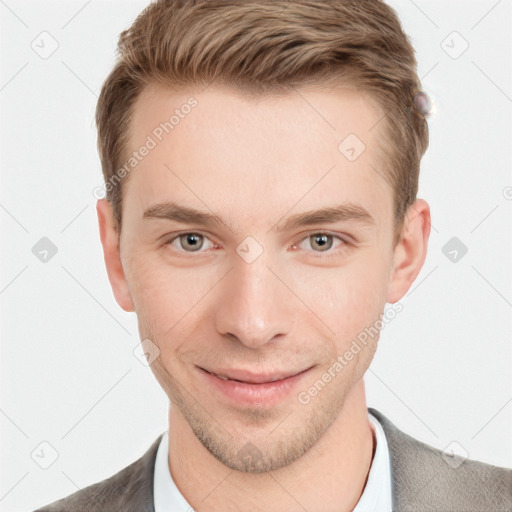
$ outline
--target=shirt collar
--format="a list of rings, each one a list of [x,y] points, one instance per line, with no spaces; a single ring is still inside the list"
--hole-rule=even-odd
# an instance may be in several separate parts
[[[384,512],[392,512],[391,476],[389,454],[388,447],[384,431],[380,423],[375,416],[368,412],[369,421],[374,425],[376,436],[376,448],[365,488],[362,495],[353,512],[372,512],[377,510]]]

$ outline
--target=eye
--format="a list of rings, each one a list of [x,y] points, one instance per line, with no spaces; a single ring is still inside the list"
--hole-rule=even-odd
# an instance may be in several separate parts
[[[180,252],[206,252],[201,250],[205,244],[205,240],[209,240],[206,236],[200,233],[194,232],[188,232],[179,234],[173,237],[164,244],[167,245],[171,245]]]
[[[301,240],[299,244],[292,247],[295,248],[302,248],[305,241],[312,249],[305,249],[307,252],[314,253],[314,256],[323,257],[335,256],[340,254],[340,250],[336,250],[336,248],[343,249],[352,245],[350,241],[334,234],[323,232],[317,232],[309,235]],[[168,240],[164,245],[170,245],[179,253],[206,253],[208,246],[205,250],[206,241],[210,242],[210,249],[217,246],[205,235],[198,232],[186,232],[175,235]],[[336,240],[340,242],[335,246]]]
[[[337,235],[322,232],[318,232],[309,235],[300,242],[308,242],[313,251],[309,252],[319,253],[318,256],[325,256],[325,257],[338,255],[340,251],[331,250],[334,245],[334,240],[337,239],[340,243],[336,247],[343,249],[350,244],[350,242]]]

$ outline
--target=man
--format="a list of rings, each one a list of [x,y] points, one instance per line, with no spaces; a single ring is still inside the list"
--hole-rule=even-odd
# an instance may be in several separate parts
[[[308,0],[172,0],[152,2],[119,39],[119,60],[103,86],[97,109],[98,140],[107,196],[96,203],[100,232],[109,279],[118,305],[137,314],[141,342],[152,371],[169,398],[169,428],[140,459],[110,478],[38,510],[45,511],[306,511],[310,512],[379,511],[512,511],[512,471],[469,459],[452,458],[400,431],[385,415],[366,406],[364,376],[373,358],[385,314],[396,308],[420,271],[425,259],[430,229],[430,211],[426,200],[416,198],[420,161],[428,145],[425,99],[421,92],[413,50],[393,10],[381,1],[335,0],[319,2]]]

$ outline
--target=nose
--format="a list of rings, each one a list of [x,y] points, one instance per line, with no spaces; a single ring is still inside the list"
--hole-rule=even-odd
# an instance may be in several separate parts
[[[217,331],[224,337],[238,340],[242,344],[249,348],[256,349],[276,340],[280,336],[285,335],[291,331],[293,320],[291,293],[276,276],[277,272],[269,263],[264,253],[256,260],[249,264],[241,258],[235,257],[234,266],[223,281],[217,301],[215,318]]]

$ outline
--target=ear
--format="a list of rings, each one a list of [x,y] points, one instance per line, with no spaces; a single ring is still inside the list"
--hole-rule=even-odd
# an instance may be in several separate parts
[[[406,213],[401,238],[394,249],[393,256],[393,266],[389,274],[387,302],[394,303],[401,299],[409,289],[419,273],[425,261],[431,226],[430,219],[430,209],[428,203],[422,199],[417,199],[409,208]]]
[[[103,249],[105,263],[109,281],[111,285],[115,299],[119,305],[124,311],[129,312],[135,311],[134,305],[129,290],[121,260],[120,253],[120,236],[117,231],[111,203],[105,199],[98,199],[96,207],[101,241]]]

